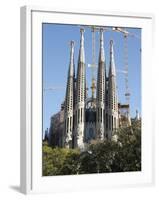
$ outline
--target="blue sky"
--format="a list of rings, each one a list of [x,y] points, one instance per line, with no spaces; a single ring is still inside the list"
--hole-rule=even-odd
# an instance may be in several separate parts
[[[42,30],[43,32],[43,71],[43,131],[50,126],[50,117],[54,114],[60,110],[61,103],[63,102],[65,96],[65,92],[67,77],[67,73],[69,64],[70,50],[70,41],[74,39],[75,45],[75,68],[77,73],[77,60],[79,51],[80,33],[80,27],[75,25],[49,24],[43,24]],[[128,37],[128,57],[129,79],[129,86],[131,94],[130,101],[130,106],[131,116],[134,117],[137,108],[140,114],[141,112],[141,51],[140,53],[141,45],[141,40],[134,37]],[[124,41],[123,34],[118,32],[110,31],[106,31],[104,34],[104,38],[106,62],[106,72],[108,75],[109,61],[109,45],[110,39],[114,39],[114,45],[115,61],[117,73],[117,77],[118,97],[120,103],[125,103],[125,85],[124,74],[117,71],[124,70]],[[85,50],[86,66],[92,62],[92,34],[90,28],[85,28],[84,39],[85,37]],[[96,32],[96,63],[98,62],[99,46],[99,34],[100,33]],[[127,28],[126,30],[140,37],[141,37],[141,29],[131,28]],[[91,68],[86,67],[87,78],[87,82],[89,89],[89,95],[90,92]],[[51,90],[44,90],[50,87],[58,88],[57,89]],[[95,73],[96,76],[96,70]]]

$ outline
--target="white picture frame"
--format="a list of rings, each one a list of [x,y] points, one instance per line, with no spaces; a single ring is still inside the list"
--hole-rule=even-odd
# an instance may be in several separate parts
[[[21,192],[26,194],[31,193],[58,192],[69,191],[76,191],[94,189],[105,189],[109,187],[117,187],[151,185],[154,183],[154,132],[152,100],[153,95],[151,70],[152,66],[153,20],[153,16],[150,14],[126,13],[101,11],[77,10],[68,10],[60,9],[60,10],[48,8],[31,6],[25,6],[21,8],[21,150],[21,184]],[[41,135],[36,133],[41,132],[42,122],[42,72],[42,54],[41,23],[49,23],[80,24],[110,26],[135,27],[142,28],[142,172],[130,172],[120,173],[102,174],[84,175],[76,176],[64,176],[42,177],[42,144]]]

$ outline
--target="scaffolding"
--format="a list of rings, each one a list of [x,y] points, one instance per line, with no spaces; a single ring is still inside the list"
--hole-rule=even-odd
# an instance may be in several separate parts
[[[131,126],[131,120],[129,112],[130,108],[130,105],[128,104],[120,104],[119,102],[118,107],[119,121],[119,127],[127,127]]]

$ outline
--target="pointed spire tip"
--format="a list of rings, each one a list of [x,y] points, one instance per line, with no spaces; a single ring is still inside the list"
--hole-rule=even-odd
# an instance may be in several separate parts
[[[72,40],[70,42],[71,47],[74,47],[75,42]]]
[[[84,31],[84,28],[80,28],[80,32],[83,33],[84,33],[85,29]]]
[[[84,48],[84,28],[80,28],[81,35],[80,40],[80,44],[79,57],[78,61],[81,62],[85,63],[85,59]]]
[[[113,42],[112,38],[110,41],[110,62],[109,75],[113,75],[116,76],[115,66],[114,55]]]
[[[72,39],[70,42],[70,58],[69,71],[69,76],[73,76],[74,74],[74,42]]]
[[[112,38],[110,41],[110,45],[113,45],[113,41],[114,42]]]
[[[100,47],[99,58],[99,62],[105,62],[105,58],[104,47],[104,34],[103,33],[104,31],[102,27],[100,30]]]
[[[114,52],[113,46],[114,48],[114,42],[112,38],[110,41],[110,53],[113,54],[114,53],[113,50]]]

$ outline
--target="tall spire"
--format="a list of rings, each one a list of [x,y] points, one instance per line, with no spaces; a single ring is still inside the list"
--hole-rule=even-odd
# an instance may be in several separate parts
[[[106,80],[105,63],[104,45],[103,29],[101,29],[100,32],[100,43],[99,58],[98,67],[97,84],[97,91],[96,106],[97,112],[96,121],[96,137],[99,139],[103,140],[105,136],[105,122],[104,118],[105,114],[105,100],[106,84]]]
[[[65,122],[64,131],[64,137],[63,146],[67,148],[71,148],[72,147],[72,143],[73,125],[73,114],[74,104],[73,106],[74,98],[74,43],[72,40],[70,43],[70,58],[68,74],[67,83],[66,93],[65,100],[65,107],[64,118]]]
[[[104,47],[104,40],[103,29],[100,29],[100,45],[99,58],[99,62],[105,62],[105,58]]]
[[[69,72],[69,76],[73,77],[74,75],[74,41],[71,41],[70,44],[71,49],[70,52],[70,59]]]
[[[75,120],[76,118],[75,127],[74,137],[75,139],[75,147],[83,148],[84,146],[84,139],[85,121],[85,107],[86,89],[86,83],[85,61],[84,42],[84,29],[80,29],[81,36],[80,41],[80,47],[78,61],[77,77],[76,96],[75,115],[76,115]]]
[[[140,116],[138,110],[136,110],[136,115],[135,119],[136,121],[140,120]]]
[[[110,43],[110,64],[109,69],[108,86],[108,119],[108,137],[110,140],[112,136],[115,132],[119,125],[118,112],[118,101],[117,97],[116,80],[116,73],[115,66],[114,55],[113,44],[113,40],[111,40]]]
[[[85,63],[85,58],[84,45],[84,30],[82,27],[80,30],[81,35],[80,44],[79,57],[78,63],[79,62]]]
[[[110,65],[109,72],[109,76],[113,75],[116,76],[115,64],[114,57],[114,53],[113,40],[110,40]]]

